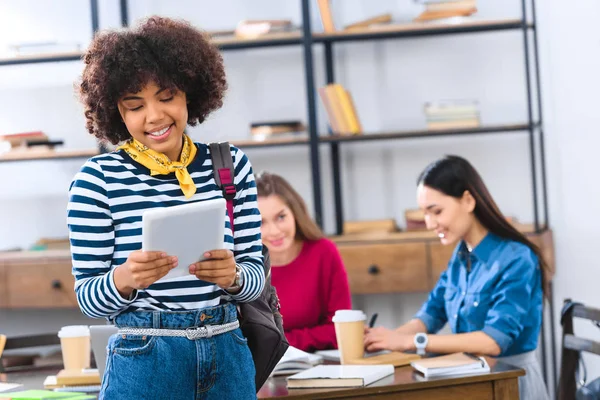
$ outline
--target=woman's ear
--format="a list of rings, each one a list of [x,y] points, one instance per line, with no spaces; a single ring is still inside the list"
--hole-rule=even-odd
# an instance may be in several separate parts
[[[465,210],[465,211],[470,212],[468,213],[473,212],[476,206],[476,201],[472,194],[467,190],[466,189],[463,193],[461,200],[461,203]]]

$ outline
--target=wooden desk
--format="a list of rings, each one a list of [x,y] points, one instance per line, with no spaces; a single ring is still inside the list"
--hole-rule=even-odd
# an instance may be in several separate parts
[[[518,377],[526,374],[523,370],[498,362],[493,359],[488,358],[491,370],[489,374],[447,378],[433,378],[427,379],[408,366],[396,368],[394,376],[389,376],[364,388],[322,389],[287,389],[285,377],[270,378],[257,395],[259,399],[276,399],[280,398],[301,399],[360,399],[364,398],[412,400],[434,400],[477,399],[514,400],[519,398],[518,383]]]
[[[296,400],[319,399],[360,399],[364,398],[412,400],[438,400],[473,399],[514,400],[519,398],[518,387],[518,377],[526,374],[523,370],[498,362],[493,359],[487,358],[492,372],[488,374],[461,377],[426,379],[416,372],[409,366],[396,368],[395,374],[363,388],[325,389],[287,389],[285,377],[270,378],[258,393],[258,399],[276,399],[287,398]],[[7,382],[20,383],[25,386],[16,390],[33,389],[43,389],[43,382],[47,375],[54,375],[59,371],[54,367],[35,371],[7,373]]]

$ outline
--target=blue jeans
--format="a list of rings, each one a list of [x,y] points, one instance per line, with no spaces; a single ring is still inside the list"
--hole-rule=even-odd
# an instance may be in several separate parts
[[[173,400],[186,399],[216,399],[220,400],[235,399],[256,399],[254,363],[246,339],[238,329],[208,338],[193,340],[181,337],[148,336],[134,335],[114,335],[109,339],[107,363],[102,382],[99,399],[150,399],[154,400],[163,399]],[[199,310],[176,312],[154,311],[142,311],[130,312],[117,316],[114,322],[119,327],[177,329],[183,329],[211,325],[219,325],[237,320],[237,309],[232,303]]]

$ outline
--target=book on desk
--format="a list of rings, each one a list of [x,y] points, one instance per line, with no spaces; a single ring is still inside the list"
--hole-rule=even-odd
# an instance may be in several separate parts
[[[468,353],[455,353],[442,356],[423,359],[411,362],[411,366],[416,370],[422,373],[426,378],[433,377],[440,377],[445,376],[474,374],[490,372],[490,368],[484,357],[475,356]]]
[[[309,369],[323,362],[323,357],[319,355],[305,352],[292,346],[289,346],[285,353],[275,367],[271,374],[272,376],[285,375],[289,375]]]
[[[287,386],[289,389],[298,388],[332,388],[355,387],[363,387],[371,384],[386,377],[394,374],[394,366],[390,364],[385,365],[320,365],[291,376],[287,378]]]

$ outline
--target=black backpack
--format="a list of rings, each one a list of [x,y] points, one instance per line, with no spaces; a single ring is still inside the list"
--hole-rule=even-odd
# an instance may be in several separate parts
[[[239,312],[240,328],[248,341],[248,345],[252,354],[256,372],[255,380],[257,393],[259,391],[289,346],[285,336],[279,302],[275,287],[272,286],[270,275],[271,270],[269,254],[267,248],[263,245],[262,252],[264,260],[265,285],[261,294],[256,300],[246,303],[239,303]],[[227,203],[227,210],[230,220],[232,234],[234,230],[233,202],[236,192],[234,181],[235,172],[229,142],[224,142],[209,144],[215,181],[222,191]]]

